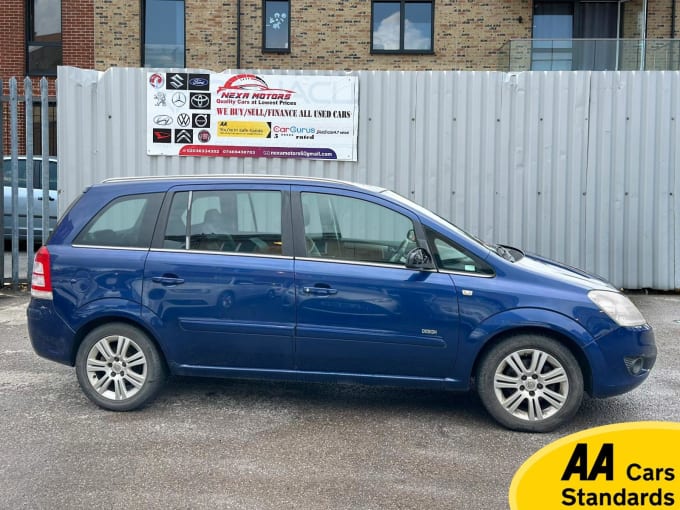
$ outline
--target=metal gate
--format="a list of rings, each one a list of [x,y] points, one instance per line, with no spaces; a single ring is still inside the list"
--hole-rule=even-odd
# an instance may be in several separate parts
[[[35,246],[46,240],[56,220],[57,209],[56,170],[57,165],[56,158],[49,156],[50,140],[56,139],[50,132],[50,110],[55,110],[56,98],[48,94],[48,81],[43,77],[39,82],[39,95],[33,96],[34,81],[27,77],[23,82],[23,95],[19,95],[18,81],[15,77],[8,80],[9,95],[2,94],[0,104],[0,152],[2,163],[3,193],[0,197],[0,208],[4,212],[0,218],[0,230],[3,234],[3,242],[0,246],[0,290],[7,284],[16,290],[22,284],[30,281]],[[35,146],[46,149],[36,154]],[[2,79],[0,81],[0,91],[4,91]]]

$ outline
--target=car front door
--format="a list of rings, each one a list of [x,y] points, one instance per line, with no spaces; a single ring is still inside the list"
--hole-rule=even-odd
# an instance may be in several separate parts
[[[153,247],[148,256],[144,276],[144,304],[153,315],[171,361],[181,367],[272,369],[291,369],[293,365],[293,336],[295,319],[294,282],[289,199],[286,186],[237,186],[176,188],[167,196],[162,213],[163,221],[157,227]]]
[[[296,368],[305,371],[342,373],[366,376],[446,378],[452,375],[457,350],[458,328],[458,307],[455,289],[449,276],[430,270],[409,269],[405,265],[405,254],[423,240],[417,236],[420,228],[413,214],[368,195],[334,190],[313,191],[300,186],[293,195],[294,213],[296,220],[296,291],[297,323],[295,357]]]

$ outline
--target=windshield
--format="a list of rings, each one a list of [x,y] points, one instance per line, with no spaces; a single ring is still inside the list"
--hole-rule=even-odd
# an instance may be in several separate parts
[[[473,235],[466,232],[444,218],[440,216],[412,201],[390,190],[386,190],[382,192],[392,199],[416,211],[421,215],[426,217],[446,228],[453,230],[458,234],[477,244],[482,246],[487,249],[495,250],[495,247],[485,242]]]

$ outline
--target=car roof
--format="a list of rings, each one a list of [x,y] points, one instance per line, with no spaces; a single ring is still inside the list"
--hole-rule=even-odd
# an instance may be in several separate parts
[[[368,191],[374,193],[380,193],[387,190],[381,187],[334,179],[296,176],[249,174],[193,174],[191,175],[156,176],[143,176],[110,178],[102,181],[102,184],[147,183],[158,183],[165,182],[171,185],[222,183],[234,183],[287,184],[291,185],[302,184],[328,186],[346,189],[355,189],[359,191]]]

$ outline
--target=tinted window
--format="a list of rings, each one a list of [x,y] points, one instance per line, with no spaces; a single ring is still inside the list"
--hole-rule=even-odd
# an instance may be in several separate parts
[[[33,171],[33,189],[42,189],[42,171],[41,173],[42,164],[42,160],[34,160]],[[49,190],[57,190],[57,163],[53,161],[49,161]],[[21,158],[18,162],[18,174],[19,178],[18,183],[18,187],[26,187],[26,160]],[[3,164],[4,180],[4,186],[11,186],[12,182],[12,176],[11,159],[5,159]]]
[[[12,186],[12,164],[11,159],[5,159],[3,164],[4,182],[4,186]],[[26,162],[23,158],[17,161],[18,165],[18,186],[26,188]]]
[[[290,2],[287,0],[265,0],[264,15],[264,41],[263,46],[265,51],[289,51],[290,27]]]
[[[164,237],[164,248],[191,249],[203,251],[280,254],[282,250],[281,208],[282,204],[281,192],[276,191],[226,190],[181,192],[174,195],[169,214]]]
[[[28,2],[27,58],[27,69],[29,75],[56,75],[57,67],[62,64],[62,37],[61,14],[61,0],[33,0]]]
[[[120,197],[109,204],[93,218],[77,237],[73,244],[83,245],[149,248],[163,194],[155,193]]]
[[[185,67],[185,8],[183,0],[146,0],[145,4],[144,57],[144,67]]]
[[[373,0],[372,7],[372,52],[388,52],[397,53],[406,52],[429,53],[433,51],[433,15],[434,9],[432,0]]]
[[[308,256],[356,261],[396,264],[404,264],[406,253],[415,246],[414,226],[409,218],[386,207],[363,200],[345,196],[310,193],[302,193],[302,203]]]

